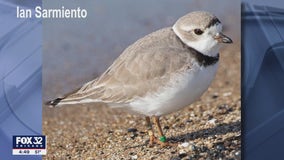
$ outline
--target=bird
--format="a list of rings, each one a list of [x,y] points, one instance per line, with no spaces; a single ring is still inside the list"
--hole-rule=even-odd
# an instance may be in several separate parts
[[[219,59],[219,50],[222,43],[233,43],[232,39],[222,33],[222,25],[219,19],[214,15],[206,11],[193,11],[183,16],[176,21],[173,26],[160,29],[141,38],[125,49],[122,53],[112,64],[109,68],[98,77],[88,82],[78,89],[70,93],[63,96],[47,102],[46,105],[53,107],[89,103],[93,104],[100,103],[104,103],[113,108],[122,108],[132,113],[136,113],[145,116],[150,145],[157,144],[164,146],[170,145],[164,133],[160,124],[160,117],[179,110],[197,101],[208,88],[215,76],[218,67]],[[154,135],[153,124],[158,128],[158,136]]]

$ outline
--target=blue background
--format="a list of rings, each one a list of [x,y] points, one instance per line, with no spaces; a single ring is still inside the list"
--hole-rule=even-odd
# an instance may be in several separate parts
[[[267,1],[252,1],[252,0],[242,4],[242,138],[242,151],[243,159],[252,160],[283,159],[284,133],[284,55],[284,2],[279,0]]]
[[[40,19],[16,19],[16,5],[19,5],[23,7],[31,8],[36,5],[40,5],[40,1],[32,0],[34,1],[18,1],[0,1],[0,80],[0,151],[0,159],[10,160],[15,159],[23,160],[28,159],[41,159],[41,156],[12,156],[12,135],[37,135],[41,134],[42,126],[41,128],[42,111],[41,107],[42,101],[41,86],[42,80],[41,75],[42,57],[41,53],[42,47],[42,25]]]

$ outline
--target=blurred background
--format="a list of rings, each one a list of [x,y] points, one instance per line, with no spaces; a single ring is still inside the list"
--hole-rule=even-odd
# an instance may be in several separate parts
[[[66,1],[60,0],[47,0],[43,2],[43,8],[59,8],[63,5],[67,8],[76,8],[78,7],[87,9],[89,16],[85,19],[45,19],[43,23],[43,94],[44,100],[53,98],[57,95],[66,93],[82,85],[83,83],[96,77],[106,69],[122,52],[125,48],[140,38],[152,32],[162,28],[172,26],[178,18],[192,11],[203,10],[214,13],[223,22],[225,33],[229,35],[237,44],[240,39],[240,2],[232,0],[226,1],[209,1],[211,0],[195,1],[181,0],[177,2],[172,0],[154,1],[149,0],[143,1],[124,0],[118,1],[114,1],[88,0],[84,1],[70,0]]]

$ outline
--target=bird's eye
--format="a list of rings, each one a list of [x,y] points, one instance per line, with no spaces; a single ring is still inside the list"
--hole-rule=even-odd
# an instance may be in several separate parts
[[[194,29],[194,33],[197,35],[199,35],[203,34],[203,31],[200,29]]]

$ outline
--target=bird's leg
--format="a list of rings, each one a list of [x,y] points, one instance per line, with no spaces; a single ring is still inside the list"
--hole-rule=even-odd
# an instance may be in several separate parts
[[[160,135],[158,143],[162,142],[163,143],[167,142],[166,141],[166,138],[163,133],[160,123],[159,118],[158,116],[154,116],[154,122],[156,126],[158,129],[159,137]]]
[[[146,121],[147,129],[149,137],[149,142],[150,146],[152,146],[156,138],[154,135],[152,128],[152,123],[151,125],[150,117],[146,116]]]
[[[158,129],[159,136],[160,136],[158,140],[157,138],[157,143],[159,143],[162,147],[169,146],[175,146],[175,144],[172,144],[168,143],[166,138],[164,134],[163,133],[160,123],[159,117],[158,116],[154,116],[154,122]]]

